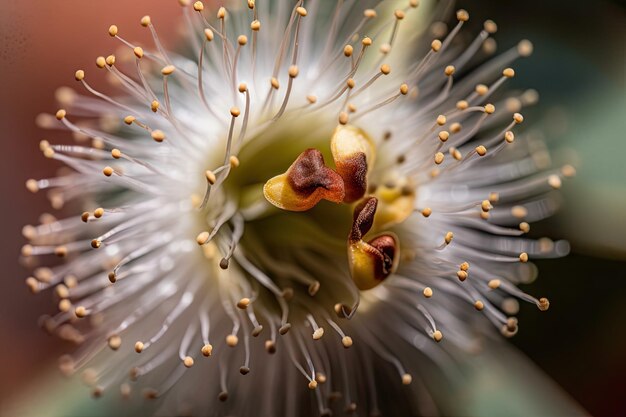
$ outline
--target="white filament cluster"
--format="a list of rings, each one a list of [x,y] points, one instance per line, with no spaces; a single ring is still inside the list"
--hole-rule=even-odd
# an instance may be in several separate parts
[[[574,168],[551,170],[543,145],[515,131],[523,119],[520,110],[538,99],[534,90],[506,95],[501,86],[515,74],[507,65],[533,50],[528,40],[477,66],[494,48],[495,23],[488,21],[473,42],[458,39],[469,16],[462,9],[449,33],[442,22],[434,26],[441,40],[412,34],[418,1],[298,1],[232,0],[228,9],[181,1],[191,55],[165,50],[148,15],[140,23],[153,33],[155,47],[143,49],[123,38],[123,31],[112,25],[109,33],[126,46],[131,58],[99,57],[96,65],[128,94],[112,98],[90,87],[85,71],[77,71],[75,79],[93,94],[87,97],[65,89],[59,94],[65,109],[39,119],[44,126],[73,132],[77,145],[40,144],[45,156],[62,161],[72,170],[64,176],[27,182],[31,191],[47,190],[55,208],[77,200],[87,212],[62,220],[43,215],[41,225],[25,227],[24,260],[36,267],[26,283],[35,292],[54,287],[61,311],[43,321],[46,329],[80,345],[74,353],[60,360],[64,372],[80,371],[96,397],[120,391],[124,397],[158,399],[165,415],[190,411],[197,415],[305,415],[365,411],[412,414],[434,410],[428,387],[437,377],[426,369],[450,366],[455,356],[476,350],[482,337],[491,337],[490,321],[507,336],[517,332],[517,297],[546,310],[549,302],[524,294],[515,284],[529,281],[537,274],[528,259],[565,255],[567,243],[522,238],[530,223],[552,214],[556,207],[552,192]],[[360,293],[350,279],[346,263],[345,230],[333,230],[332,220],[276,213],[259,192],[263,182],[285,168],[282,156],[319,145],[338,124],[355,124],[373,137],[379,157],[369,176],[372,187],[409,179],[416,195],[414,214],[393,229],[402,242],[399,271],[373,290]],[[69,261],[49,267],[36,266],[34,260],[57,254]],[[407,388],[390,404],[385,394]]]

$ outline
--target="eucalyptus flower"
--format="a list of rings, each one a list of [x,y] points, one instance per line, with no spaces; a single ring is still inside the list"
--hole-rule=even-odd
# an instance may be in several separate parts
[[[506,92],[504,86],[515,74],[512,63],[531,54],[533,45],[526,40],[494,57],[496,24],[489,20],[467,41],[469,12],[458,9],[453,25],[428,21],[448,5],[422,11],[417,1],[232,0],[223,7],[181,0],[187,44],[176,51],[165,49],[149,16],[139,21],[153,37],[154,45],[141,47],[124,38],[123,28],[112,25],[108,34],[122,44],[121,53],[96,58],[96,67],[126,93],[113,97],[95,89],[88,81],[91,70],[76,70],[76,83],[87,95],[65,87],[59,92],[62,109],[38,119],[43,127],[64,129],[75,137],[75,145],[39,144],[44,156],[64,163],[70,169],[55,178],[27,181],[29,191],[47,191],[54,209],[66,206],[78,213],[62,220],[44,214],[39,225],[24,227],[23,259],[35,269],[25,283],[34,292],[54,290],[59,312],[42,320],[45,329],[78,346],[59,361],[62,372],[79,373],[93,395],[157,401],[161,415],[332,415],[356,412],[363,415],[412,415],[450,412],[432,396],[454,372],[455,363],[478,352],[485,343],[517,333],[518,299],[548,310],[549,300],[526,294],[516,286],[537,276],[531,259],[562,256],[568,252],[567,242],[526,238],[531,223],[552,214],[558,205],[553,190],[575,172],[571,166],[552,169],[545,146],[522,131],[522,108],[538,101],[535,90]]]

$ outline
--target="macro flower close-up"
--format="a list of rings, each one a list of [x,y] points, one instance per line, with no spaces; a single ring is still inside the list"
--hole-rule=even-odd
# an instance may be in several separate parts
[[[541,225],[563,207],[562,191],[574,183],[581,158],[574,151],[552,152],[542,126],[554,125],[557,117],[532,111],[541,106],[540,91],[517,81],[521,69],[532,64],[535,45],[520,32],[516,42],[498,43],[499,21],[473,17],[472,4],[420,0],[204,0],[171,0],[165,13],[131,15],[97,30],[103,44],[80,55],[82,62],[54,93],[57,105],[35,116],[40,138],[27,143],[42,152],[29,163],[57,167],[14,180],[52,206],[21,226],[18,255],[31,298],[53,300],[38,307],[40,331],[56,337],[57,372],[71,384],[72,398],[54,415],[229,416],[328,416],[541,415],[587,415],[577,404],[509,347],[509,340],[525,327],[519,312],[559,325],[549,314],[559,287],[546,294],[532,284],[540,273],[535,262],[569,255],[568,233]],[[517,388],[498,389],[496,373],[515,374],[524,400],[513,400]],[[478,404],[490,392],[508,405],[493,409]],[[553,272],[540,278],[562,282],[565,277]],[[112,16],[129,14],[120,3]],[[148,2],[143,13],[159,7]],[[53,64],[40,72],[57,72]]]

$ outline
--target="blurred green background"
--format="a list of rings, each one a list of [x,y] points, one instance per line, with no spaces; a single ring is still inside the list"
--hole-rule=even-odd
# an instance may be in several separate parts
[[[573,253],[565,259],[539,262],[540,278],[524,290],[551,298],[550,312],[541,314],[532,306],[522,305],[519,333],[512,342],[594,416],[626,415],[626,183],[626,7],[623,1],[468,0],[457,3],[470,11],[472,27],[477,30],[484,19],[490,18],[499,23],[498,44],[501,49],[514,45],[520,38],[527,37],[535,43],[535,55],[514,65],[518,76],[512,81],[521,88],[534,87],[541,93],[540,105],[525,113],[528,121],[542,125],[556,161],[575,160],[579,176],[563,185],[563,208],[558,215],[533,227],[533,234],[570,239]],[[39,131],[32,122],[39,112],[55,110],[54,91],[57,85],[72,83],[75,68],[89,67],[96,55],[109,53],[114,46],[105,31],[111,23],[130,28],[135,39],[145,37],[136,20],[147,12],[157,21],[179,12],[176,0],[137,0],[123,6],[121,2],[94,1],[50,0],[36,4],[11,0],[0,0],[0,140],[4,151],[0,175],[0,216],[2,235],[0,254],[4,273],[0,285],[0,416],[8,403],[29,392],[30,386],[48,383],[43,375],[56,365],[55,359],[67,346],[43,333],[37,326],[38,316],[54,307],[50,296],[31,297],[22,282],[27,272],[16,263],[22,242],[21,225],[34,222],[47,205],[42,195],[30,195],[22,186],[27,178],[49,176],[56,168],[40,156],[36,143],[43,138],[60,138],[53,133]],[[173,39],[174,28],[160,26],[159,31]]]

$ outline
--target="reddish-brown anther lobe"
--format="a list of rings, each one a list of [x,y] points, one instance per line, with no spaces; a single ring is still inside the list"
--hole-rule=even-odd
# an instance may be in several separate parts
[[[389,276],[393,269],[394,265],[394,259],[396,259],[397,244],[394,238],[389,235],[383,235],[373,239],[368,243],[379,252],[382,258],[382,262],[377,262],[375,265],[375,269],[374,274],[376,279],[382,280]]]
[[[326,166],[321,152],[315,149],[308,149],[302,152],[286,172],[268,180],[264,186],[264,196],[270,203],[279,208],[291,211],[304,211],[312,209],[322,198],[339,204],[343,201],[345,193],[343,180],[340,175]]]
[[[353,219],[353,223],[349,239],[351,243],[359,241],[371,228],[373,224],[378,202],[377,198],[373,197],[370,197],[355,207]]]
[[[287,173],[287,180],[295,192],[304,197],[308,197],[320,188],[329,191],[324,195],[335,196],[341,202],[340,196],[343,196],[344,190],[342,178],[334,171],[326,166],[323,156],[319,150],[311,148],[304,151],[292,165]]]
[[[343,179],[345,186],[345,194],[344,201],[348,203],[356,201],[364,196],[367,188],[367,169],[368,169],[366,157],[365,153],[357,153],[344,160],[337,162],[337,171]]]

